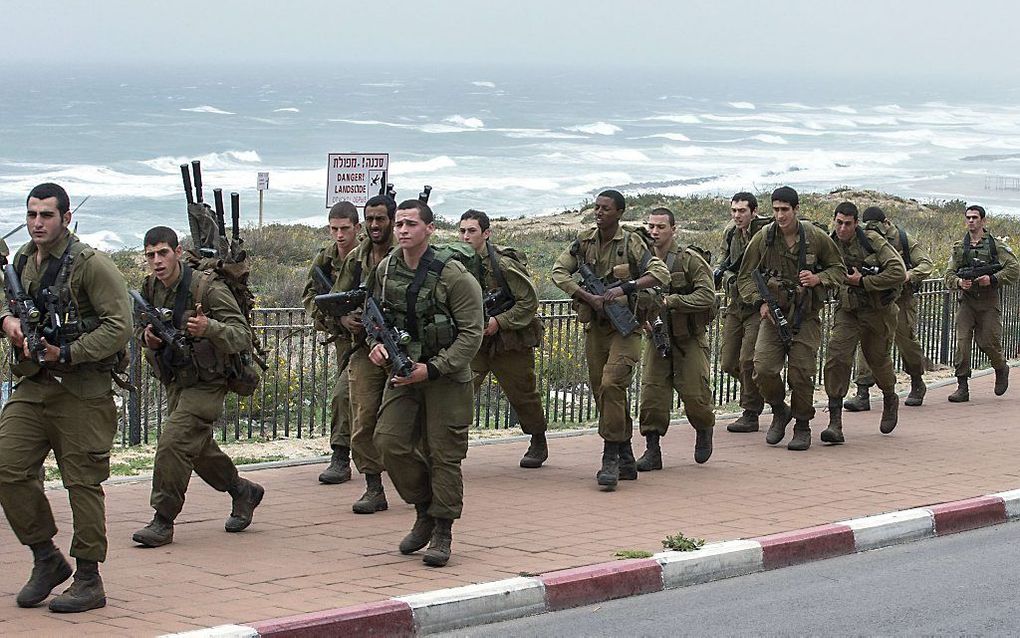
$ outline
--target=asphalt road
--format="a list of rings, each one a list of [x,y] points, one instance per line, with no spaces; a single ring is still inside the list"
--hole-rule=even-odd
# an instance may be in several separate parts
[[[1020,635],[1020,523],[1008,524],[756,574],[527,618],[449,632],[441,636],[506,637],[542,636],[571,637],[607,636],[620,637],[701,635],[710,636],[808,635],[813,636],[853,635],[857,636]]]

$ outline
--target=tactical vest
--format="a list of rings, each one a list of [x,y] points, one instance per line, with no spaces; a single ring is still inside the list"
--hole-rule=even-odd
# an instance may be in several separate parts
[[[776,223],[772,222],[765,228],[764,249],[759,268],[765,277],[767,286],[776,298],[786,316],[791,318],[794,332],[798,331],[804,318],[816,315],[824,305],[826,292],[824,286],[806,288],[800,285],[798,273],[804,270],[817,274],[820,270],[817,255],[813,249],[815,235],[820,229],[805,230],[814,224],[809,221],[799,220],[796,263],[790,265],[789,252]]]
[[[698,312],[682,312],[678,310],[669,310],[663,311],[671,333],[677,339],[696,337],[704,335],[718,311],[716,298],[711,308],[707,310]],[[703,262],[705,267],[710,270],[708,259],[705,258],[703,250],[696,246],[690,245],[682,250],[683,256],[678,252],[670,252],[664,261],[670,274],[670,281],[669,288],[666,294],[692,294],[696,288],[694,282],[686,269],[680,269],[674,270],[678,258]]]
[[[972,267],[976,265],[974,260],[980,260],[988,264],[995,264],[999,263],[997,242],[992,234],[986,230],[987,244],[982,242],[977,245],[971,244],[969,232],[965,232],[962,241],[962,249],[959,255],[958,267]],[[982,305],[999,303],[999,286],[995,285],[984,287],[974,285],[970,290],[961,291],[962,297]]]
[[[623,237],[615,249],[610,270],[606,273],[596,273],[608,287],[620,281],[635,280],[640,278],[647,269],[652,256],[649,236],[643,227],[632,230],[623,226]],[[637,291],[627,297],[627,303],[639,322],[648,321],[658,313],[662,306],[661,292],[656,288]],[[579,260],[595,266],[598,255],[598,232],[588,239],[575,239],[569,252]],[[594,317],[594,312],[585,304],[576,302],[572,304],[579,320],[585,323],[590,322]],[[642,240],[643,250],[640,258],[635,258],[629,250],[632,234],[636,234]]]
[[[866,291],[863,286],[853,286],[846,284],[839,289],[839,306],[849,310],[856,310],[862,308],[878,308],[887,306],[894,301],[899,294],[899,288],[880,291]],[[867,235],[865,229],[859,226],[856,229],[856,239],[864,254],[857,253],[849,254],[840,251],[841,257],[848,272],[852,269],[859,271],[863,267],[881,267],[874,244]],[[840,247],[840,241],[834,230],[831,236],[835,243]],[[872,232],[881,233],[873,228],[867,228]]]

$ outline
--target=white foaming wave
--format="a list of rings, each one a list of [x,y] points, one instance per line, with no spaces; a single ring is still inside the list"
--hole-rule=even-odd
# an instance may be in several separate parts
[[[223,115],[235,115],[236,113],[223,110],[210,105],[202,105],[202,106],[187,108],[181,108],[180,111],[200,113],[205,113]]]
[[[787,140],[777,135],[761,134],[750,137],[752,139],[766,143],[771,144],[785,145],[788,144]]]
[[[658,134],[654,134],[637,138],[637,139],[641,139],[660,138],[667,139],[673,141],[685,142],[690,140],[686,135],[679,133],[662,133]]]
[[[882,105],[874,108],[875,112],[890,114],[900,114],[904,112],[904,109],[900,105],[896,104],[891,104],[887,105]]]
[[[400,174],[429,173],[435,172],[443,169],[457,167],[456,162],[448,156],[444,155],[425,160],[419,161],[410,160],[391,161],[389,165],[391,174],[396,175]]]
[[[600,121],[590,124],[567,127],[563,130],[585,133],[589,134],[609,136],[621,131],[622,128],[606,122]]]
[[[729,106],[736,109],[750,110],[754,110],[756,108],[754,104],[749,102],[728,102]]]
[[[388,122],[377,120],[360,120],[341,118],[333,118],[326,120],[330,122],[343,123],[358,125],[363,125],[367,126],[374,125],[384,126],[398,128],[410,128],[414,125]]]
[[[743,115],[724,115],[708,114],[702,115],[702,118],[710,121],[729,122],[760,121],[774,123],[795,123],[793,119],[783,115],[762,113],[763,114]]]
[[[464,117],[458,114],[455,114],[448,117],[444,118],[444,122],[449,122],[455,125],[472,129],[479,129],[484,127],[484,123],[481,119],[473,117]]]
[[[491,88],[496,88],[496,83],[489,81],[472,81],[471,84],[478,87]]]
[[[706,148],[699,146],[676,146],[668,145],[662,147],[662,151],[667,154],[672,156],[684,158],[697,157],[702,157],[707,155],[708,151]]]
[[[697,124],[701,123],[701,119],[697,116],[692,114],[677,114],[675,115],[662,115],[643,118],[643,121],[663,121],[682,124]]]
[[[285,107],[283,108],[274,109],[273,113],[274,112],[291,112],[296,113],[300,112],[300,109],[295,107]]]
[[[824,130],[816,130],[787,126],[707,126],[703,128],[710,130],[752,132],[772,133],[778,135],[811,136],[821,136],[832,132]]]
[[[585,139],[584,135],[573,133],[559,132],[542,129],[520,129],[508,130],[504,133],[506,137],[516,139]]]
[[[804,110],[810,110],[813,108],[802,103],[796,102],[786,102],[784,103],[780,103],[779,106],[795,109]]]
[[[203,169],[210,169],[214,170],[235,168],[238,163],[247,164],[260,164],[262,160],[256,150],[231,150],[220,153],[211,153],[195,157],[175,156],[163,156],[138,162],[158,172],[165,173],[179,174],[179,165],[188,163],[192,160],[199,160],[202,164]]]
[[[451,194],[458,192],[471,192],[476,193],[480,191],[495,190],[523,189],[541,192],[550,192],[559,190],[561,187],[559,182],[551,178],[526,175],[509,175],[497,177],[482,175],[460,175],[443,176],[442,189],[444,193]],[[437,207],[443,200],[437,200]]]
[[[71,166],[55,167],[51,170],[44,169],[34,174],[0,176],[0,195],[22,197],[36,185],[43,182],[55,182],[61,184],[74,198],[86,194],[96,197],[137,197],[142,193],[150,197],[167,196],[181,191],[179,171],[176,179],[169,175],[142,175],[130,174],[114,170],[104,166],[82,165]]]
[[[856,114],[857,110],[849,106],[843,105],[838,105],[836,106],[826,107],[828,110],[839,113],[850,114]]]
[[[636,149],[607,149],[603,150],[598,150],[585,153],[585,159],[595,159],[604,162],[614,163],[623,162],[646,162],[650,161],[647,155]]]
[[[112,231],[105,230],[88,233],[81,233],[77,235],[83,242],[100,250],[109,252],[117,249],[123,247],[125,243],[118,234]]]

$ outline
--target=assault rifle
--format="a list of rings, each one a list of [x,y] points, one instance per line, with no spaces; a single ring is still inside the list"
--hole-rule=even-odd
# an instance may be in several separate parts
[[[429,185],[425,185],[422,192],[419,194],[418,199],[421,203],[427,204],[433,187]]]
[[[392,326],[387,322],[378,303],[372,296],[368,296],[366,300],[362,323],[367,335],[371,336],[375,341],[383,345],[387,353],[389,360],[393,366],[393,376],[409,377],[414,367],[414,362],[410,360],[404,346],[410,341],[411,337],[407,332]]]
[[[326,274],[321,266],[316,265],[313,269],[313,276],[314,282],[319,291],[320,294],[327,294],[332,288],[334,283]]]
[[[486,326],[489,319],[510,310],[514,305],[516,300],[511,296],[507,295],[503,287],[490,292],[483,297],[483,311]]]
[[[39,363],[43,364],[45,359],[46,347],[42,340],[41,314],[34,301],[25,291],[15,267],[11,264],[6,264],[4,268],[4,282],[7,301],[12,314],[19,319],[22,331],[32,357]]]
[[[133,300],[135,308],[143,324],[151,327],[152,331],[167,347],[174,361],[182,361],[190,358],[187,336],[172,324],[172,310],[165,308],[160,309],[147,302],[138,291],[130,290],[129,294]]]
[[[853,268],[863,276],[874,276],[880,274],[882,271],[881,266],[872,266],[860,265]]]
[[[672,353],[669,335],[666,332],[666,325],[660,316],[655,318],[651,325],[651,338],[654,346],[660,354],[662,358],[670,358]]]
[[[623,336],[628,336],[636,330],[639,325],[636,318],[627,306],[614,303],[603,303],[603,311],[615,329]],[[605,294],[607,287],[603,281],[597,277],[591,267],[583,262],[579,262],[578,271],[581,277],[581,286],[590,294],[601,297]]]
[[[332,316],[339,317],[347,314],[355,310],[363,305],[367,296],[367,288],[363,286],[344,292],[320,294],[314,297],[314,302],[321,312]]]
[[[789,323],[781,309],[776,298],[768,288],[764,278],[760,270],[754,269],[752,273],[758,292],[762,299],[768,306],[769,310],[783,345],[788,351],[791,345],[793,337]]]
[[[971,266],[958,268],[955,273],[960,279],[969,280],[973,280],[986,275],[994,275],[1001,271],[1004,266],[1000,263],[989,263],[977,258],[971,258]]]

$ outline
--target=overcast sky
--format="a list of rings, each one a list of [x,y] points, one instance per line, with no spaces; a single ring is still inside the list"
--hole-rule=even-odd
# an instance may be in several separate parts
[[[1017,32],[1020,4],[1003,0],[670,0],[512,0],[498,3],[481,0],[367,0],[356,2],[341,0],[162,0],[0,0],[0,64],[27,65],[33,63],[103,67],[125,64],[236,63],[301,65],[382,63],[391,64],[468,62],[472,64],[651,67],[781,73],[908,74],[932,77],[992,76],[1001,81],[1020,75]]]

